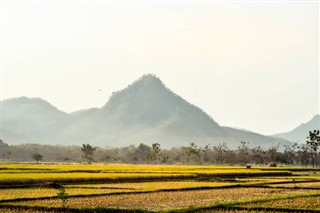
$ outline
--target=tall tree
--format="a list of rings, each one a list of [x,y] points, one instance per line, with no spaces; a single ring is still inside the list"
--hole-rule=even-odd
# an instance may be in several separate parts
[[[251,154],[252,152],[251,157],[252,161],[256,163],[257,164],[265,164],[266,162],[266,151],[264,150],[259,146],[257,147],[255,147],[251,149]]]
[[[96,149],[96,147],[93,147],[89,144],[83,144],[81,148],[82,153],[83,151],[83,155],[82,157],[86,160],[88,164],[91,164],[93,160],[94,153]]]
[[[278,151],[280,144],[276,144],[278,145],[274,145],[270,147],[269,148],[266,152],[267,156],[267,158],[268,158],[270,162],[276,163],[277,161],[277,157]]]
[[[32,153],[32,157],[35,161],[36,159],[37,165],[39,161],[43,159],[43,156],[42,155],[38,153],[34,153],[33,155]]]
[[[138,147],[136,149],[134,153],[134,162],[137,163],[148,163],[146,162],[150,161],[151,157],[151,147],[148,146],[148,145],[141,143],[140,143]]]
[[[297,158],[300,164],[305,166],[309,165],[310,161],[311,161],[310,154],[310,150],[311,150],[309,146],[306,144],[302,144],[297,147],[298,151],[297,152]]]
[[[238,155],[238,163],[241,164],[247,164],[249,161],[249,155],[250,149],[248,145],[250,143],[248,142],[241,141],[241,145],[239,146],[238,147],[237,153]]]
[[[309,131],[309,133],[308,140],[306,141],[308,146],[311,148],[312,152],[309,154],[311,154],[311,158],[313,166],[314,168],[317,164],[318,158],[318,149],[320,145],[320,132],[319,130],[315,130],[312,132],[313,131]]]
[[[160,157],[161,147],[159,143],[153,143],[152,145],[151,156],[152,160],[156,162],[158,162],[158,161]]]
[[[227,153],[228,149],[227,145],[224,143],[222,143],[217,146],[213,146],[212,148],[216,162],[220,164],[223,163],[224,160],[228,160],[226,159],[225,158],[225,154]]]
[[[212,151],[210,146],[208,143],[202,150],[202,161],[205,163],[212,163],[213,159],[213,151]]]
[[[200,158],[200,151],[195,143],[191,142],[189,147],[186,147],[185,152],[187,155],[187,161],[190,162],[190,160],[194,162],[192,163],[196,163],[199,162]]]
[[[286,164],[290,164],[291,165],[295,164],[297,160],[297,151],[296,151],[298,147],[298,145],[299,144],[295,143],[291,145],[284,145],[284,149],[285,147],[283,154],[284,154],[285,162]]]

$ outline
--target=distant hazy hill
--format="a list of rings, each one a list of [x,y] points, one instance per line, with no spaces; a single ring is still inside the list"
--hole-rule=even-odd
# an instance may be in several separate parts
[[[240,141],[249,141],[252,146],[268,146],[280,142],[288,143],[283,140],[265,136],[250,132],[221,126],[217,123],[207,114],[199,108],[189,103],[179,96],[175,94],[164,85],[158,78],[153,75],[144,75],[126,88],[113,94],[108,101],[102,108],[98,108],[83,110],[68,114],[60,111],[45,101],[40,99],[19,98],[6,100],[2,102],[3,112],[3,129],[10,133],[3,135],[4,141],[10,144],[19,143],[32,142],[46,144],[75,144],[90,143],[101,146],[123,146],[142,143],[150,144],[158,141],[163,147],[167,147],[189,145],[192,141],[201,146],[208,144],[216,144],[225,142],[230,148],[234,148],[240,144]]]
[[[44,141],[49,142],[53,142],[56,137],[56,132],[58,131],[61,124],[69,115],[59,110],[44,100],[38,98],[34,98],[20,97],[21,98],[10,99],[3,101],[1,105],[2,109],[2,120],[3,138],[9,142],[32,142],[41,143]]]
[[[294,129],[288,132],[276,134],[273,136],[300,143],[305,143],[307,139],[306,137],[309,135],[309,131],[316,130],[316,129],[319,130],[320,128],[320,115],[318,114],[319,115],[315,115],[311,120],[306,123],[300,125]]]

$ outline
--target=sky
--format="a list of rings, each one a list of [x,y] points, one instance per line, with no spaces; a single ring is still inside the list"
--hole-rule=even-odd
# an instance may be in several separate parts
[[[152,73],[161,79],[166,86],[189,102],[201,108],[221,125],[242,128],[264,134],[271,134],[288,131],[309,120],[319,112],[319,1],[242,1],[148,0],[117,1],[105,0],[1,0],[1,100],[22,96],[39,97],[48,101],[59,109],[68,112],[94,107],[102,107],[114,91],[121,90],[144,74]]]

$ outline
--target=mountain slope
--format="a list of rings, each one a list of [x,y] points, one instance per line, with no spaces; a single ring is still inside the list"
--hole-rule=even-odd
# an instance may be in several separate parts
[[[316,129],[319,130],[320,128],[320,114],[316,115],[309,121],[300,125],[294,129],[288,132],[276,134],[274,135],[273,136],[281,138],[295,142],[301,143],[305,143],[306,142],[309,131],[316,130]]]
[[[281,145],[287,145],[291,144],[291,142],[282,138],[269,136],[270,137],[256,133],[245,130],[238,129],[227,127],[225,127],[225,129],[231,136],[231,138],[229,144],[233,141],[233,143],[232,147],[236,147],[239,145],[239,141],[244,141],[249,142],[249,146],[252,147],[256,147],[260,146],[262,148],[266,148],[280,144]]]
[[[196,106],[192,105],[171,91],[156,77],[152,75],[145,75],[126,88],[113,94],[105,105],[100,109],[96,111],[89,117],[81,119],[77,124],[83,127],[81,130],[73,125],[71,125],[65,130],[65,134],[72,132],[78,136],[77,140],[83,139],[92,141],[97,144],[113,144],[119,146],[142,143],[148,143],[161,142],[163,146],[169,147],[178,145],[180,143],[187,145],[192,142],[197,138],[227,137],[228,133],[221,127],[209,116]]]
[[[127,126],[135,125],[153,127],[159,126],[175,132],[183,132],[186,130],[200,133],[207,136],[223,136],[227,134],[215,121],[199,108],[189,103],[166,88],[162,82],[157,78],[151,75],[145,75],[127,88],[113,95],[105,106],[102,108],[100,113],[108,116],[99,116],[102,117],[110,117],[115,124],[124,124]]]
[[[21,98],[3,101],[3,128],[12,136],[4,135],[4,141],[8,143],[22,143],[21,139],[30,142],[48,144],[78,144],[89,143],[100,146],[127,146],[131,144],[136,144],[144,143],[149,144],[158,142],[164,147],[183,146],[187,146],[192,142],[202,146],[209,144],[213,145],[225,142],[231,148],[236,148],[240,143],[240,141],[250,141],[250,144],[256,146],[260,145],[269,146],[279,142],[279,139],[265,136],[254,133],[221,126],[201,109],[189,103],[166,87],[158,78],[153,75],[148,74],[143,76],[121,91],[114,93],[103,107],[79,111],[69,114],[60,111],[47,102],[40,99],[35,99]]]
[[[1,102],[2,114],[1,120],[2,122],[3,139],[9,139],[13,143],[29,142],[37,142],[41,143],[43,141],[53,142],[56,137],[55,135],[58,130],[59,132],[59,127],[68,116],[68,114],[60,111],[56,108],[46,101],[39,98],[33,98],[21,97],[19,98],[9,99]]]

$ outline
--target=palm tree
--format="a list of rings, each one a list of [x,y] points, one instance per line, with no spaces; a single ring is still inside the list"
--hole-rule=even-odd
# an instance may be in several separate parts
[[[83,155],[82,157],[86,160],[88,164],[91,164],[93,160],[94,151],[96,150],[96,147],[93,147],[89,144],[83,144],[81,148],[82,153],[83,151]]]

